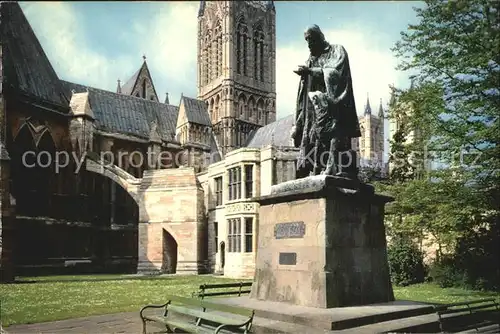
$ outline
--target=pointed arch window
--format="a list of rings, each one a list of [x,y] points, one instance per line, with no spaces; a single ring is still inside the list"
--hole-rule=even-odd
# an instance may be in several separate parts
[[[262,99],[259,99],[258,103],[257,104],[257,123],[261,124],[263,120],[264,115],[264,103]]]
[[[211,33],[212,32],[208,31],[205,37],[205,45],[203,61],[204,67],[204,84],[208,84],[210,80],[211,76],[211,60],[212,54],[211,49],[212,51],[211,42]]]
[[[247,44],[248,34],[248,30],[243,20],[241,18],[237,25],[236,41],[237,47],[237,73],[240,74],[247,75],[247,61],[248,53]]]
[[[254,71],[253,75],[255,80],[262,81],[264,80],[264,34],[261,25],[257,25],[254,29],[253,48],[254,46]]]
[[[215,43],[214,54],[215,58],[214,71],[215,77],[219,77],[222,73],[222,59],[223,55],[222,50],[223,46],[222,45],[222,30],[220,21],[218,21],[216,25],[216,27],[214,37],[214,45]]]
[[[250,97],[248,103],[248,105],[246,111],[245,119],[249,121],[251,121],[256,117],[255,114],[255,102],[253,98],[254,97]]]
[[[145,98],[146,98],[146,83],[147,85],[146,79],[144,79],[142,85],[142,97]]]

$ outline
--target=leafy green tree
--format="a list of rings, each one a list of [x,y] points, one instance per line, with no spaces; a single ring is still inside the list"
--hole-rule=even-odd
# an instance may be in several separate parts
[[[499,121],[500,107],[499,91],[500,73],[500,23],[498,10],[500,2],[488,0],[460,0],[454,1],[426,0],[426,8],[415,8],[420,23],[409,26],[407,31],[401,33],[401,40],[396,44],[394,51],[400,60],[399,69],[416,71],[415,81],[418,87],[401,96],[401,100],[420,107],[412,118],[414,125],[433,124],[430,128],[434,141],[434,149],[441,153],[440,157],[447,163],[465,165],[470,167],[462,170],[477,183],[490,190],[491,195],[498,196],[498,190],[500,165],[498,144],[500,139]]]
[[[499,242],[500,159],[499,140],[500,90],[500,25],[499,12],[500,2],[488,0],[427,0],[425,8],[415,8],[419,22],[401,33],[401,39],[393,49],[400,61],[399,69],[416,73],[412,87],[407,90],[398,92],[398,104],[410,109],[410,113],[395,112],[395,116],[404,115],[406,132],[420,130],[414,142],[399,149],[407,153],[416,151],[424,144],[435,160],[445,167],[430,173],[392,173],[393,183],[384,187],[397,198],[392,210],[406,218],[393,224],[392,228],[419,234],[421,230],[431,233],[440,245],[448,245],[456,251],[455,265],[468,275],[475,270],[473,281],[499,279],[498,261],[498,248],[491,247]],[[474,263],[487,263],[491,265],[484,265],[480,268],[470,269]],[[475,254],[475,261],[464,262],[470,253]],[[496,286],[488,283],[484,286]]]

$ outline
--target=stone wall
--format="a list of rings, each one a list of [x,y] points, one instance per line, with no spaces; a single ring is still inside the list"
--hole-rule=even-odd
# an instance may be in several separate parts
[[[193,168],[180,168],[176,169],[154,170],[146,171],[136,195],[140,209],[139,238],[139,261],[138,272],[161,271],[170,256],[169,251],[175,253],[177,263],[176,272],[181,273],[200,273],[205,271],[206,261],[206,222],[203,215],[204,201],[203,189],[197,181]]]
[[[138,272],[148,273],[157,272],[182,273],[196,274],[205,272],[207,261],[207,222],[205,216],[205,201],[203,188],[197,178],[193,168],[184,167],[172,169],[150,170],[145,171],[142,179],[135,178],[116,166],[105,166],[97,161],[88,159],[87,164],[88,170],[106,175],[126,189],[139,205],[139,247]]]

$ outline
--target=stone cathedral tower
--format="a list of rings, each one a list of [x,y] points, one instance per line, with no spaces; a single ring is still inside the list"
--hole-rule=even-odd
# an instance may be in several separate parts
[[[275,75],[276,45],[275,12],[273,1],[201,1],[198,17],[198,99],[206,101],[214,132],[223,155],[230,151],[244,146],[251,132],[276,120],[276,82]]]

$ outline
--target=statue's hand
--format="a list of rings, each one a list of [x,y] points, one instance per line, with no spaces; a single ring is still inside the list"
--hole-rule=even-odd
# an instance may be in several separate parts
[[[295,73],[301,76],[307,75],[310,74],[310,70],[309,67],[303,65],[299,65],[297,70],[293,71]]]

